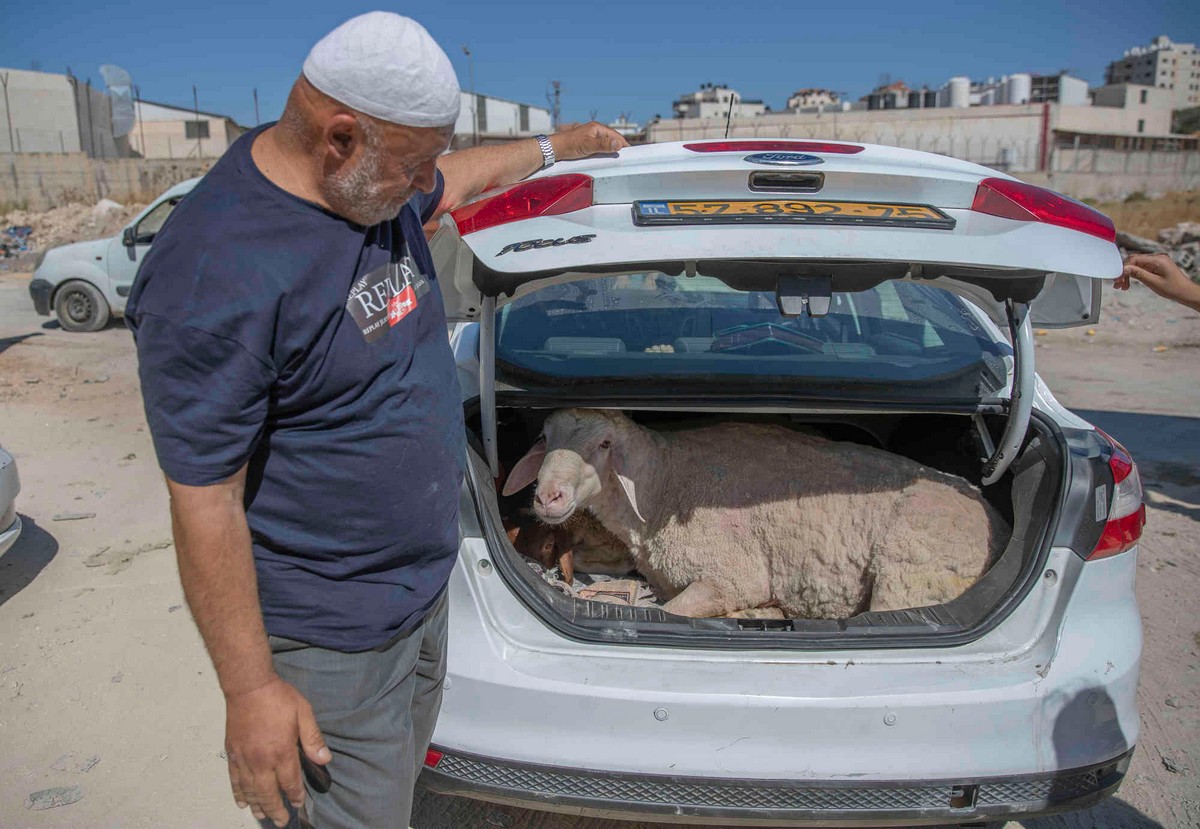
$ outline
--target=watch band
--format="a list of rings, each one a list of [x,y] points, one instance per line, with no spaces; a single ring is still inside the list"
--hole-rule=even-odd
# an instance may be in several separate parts
[[[538,134],[535,137],[540,147],[543,158],[543,163],[542,170],[554,164],[556,160],[553,148],[547,136],[543,134]]]

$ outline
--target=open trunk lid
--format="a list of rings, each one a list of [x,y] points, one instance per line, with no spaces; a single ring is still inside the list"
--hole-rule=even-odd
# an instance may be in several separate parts
[[[781,315],[819,317],[827,312],[832,294],[861,292],[893,279],[923,282],[965,297],[1009,332],[1013,350],[1007,429],[984,463],[984,484],[996,482],[1014,459],[1029,426],[1035,381],[1031,325],[1060,328],[1097,322],[1102,282],[1119,276],[1122,267],[1112,222],[1088,206],[977,165],[928,153],[877,146],[803,141],[725,141],[654,145],[623,150],[622,156],[565,163],[504,191],[483,197],[445,217],[431,245],[449,320],[480,320],[480,396],[486,457],[495,473],[495,316],[497,308],[550,284],[655,270],[668,275],[713,275],[736,290],[774,292]]]
[[[653,145],[623,150],[621,157],[562,163],[502,193],[486,196],[446,217],[432,243],[448,316],[451,320],[478,320],[483,296],[496,296],[499,304],[568,273],[600,273],[654,267],[672,274],[727,261],[756,262],[781,274],[831,276],[833,291],[862,290],[865,264],[885,265],[875,278],[938,279],[962,287],[962,293],[1001,321],[1000,307],[1007,299],[1032,304],[1032,322],[1043,327],[1093,324],[1098,320],[1100,281],[1116,279],[1122,268],[1110,221],[1087,206],[980,166],[933,154],[886,147],[797,141],[737,141]]]

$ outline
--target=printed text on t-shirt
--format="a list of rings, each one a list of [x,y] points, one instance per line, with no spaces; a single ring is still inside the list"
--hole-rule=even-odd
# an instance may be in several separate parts
[[[397,262],[390,263],[367,273],[354,283],[347,297],[346,308],[359,326],[364,337],[369,343],[377,340],[417,308],[419,301],[429,290],[429,281],[421,272],[411,256],[406,255]]]

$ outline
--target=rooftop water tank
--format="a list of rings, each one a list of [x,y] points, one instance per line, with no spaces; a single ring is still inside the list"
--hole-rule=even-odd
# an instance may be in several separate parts
[[[948,83],[949,93],[949,106],[956,108],[967,108],[970,104],[970,78],[963,76],[957,76],[950,79]]]
[[[1031,98],[1032,76],[1026,73],[1020,73],[1009,76],[1006,85],[1004,98],[1006,103],[1013,104],[1028,104]]]

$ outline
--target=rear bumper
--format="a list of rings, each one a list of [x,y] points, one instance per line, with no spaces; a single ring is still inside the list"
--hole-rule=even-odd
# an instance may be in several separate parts
[[[16,516],[11,525],[4,529],[0,530],[0,555],[4,554],[14,544],[21,533],[23,527],[20,517]]]
[[[36,312],[40,315],[49,316],[51,312],[50,300],[54,287],[52,283],[43,279],[35,278],[30,281],[29,292]]]
[[[1138,731],[1136,692],[1142,631],[1133,592],[1136,552],[1084,564],[1069,549],[1053,548],[1040,583],[1000,626],[977,642],[955,648],[803,653],[759,649],[722,651],[640,646],[631,635],[603,645],[565,640],[540,622],[503,583],[481,538],[466,538],[450,586],[451,638],[443,703],[433,742],[450,759],[429,776],[434,789],[564,809],[624,810],[664,818],[661,792],[634,799],[624,787],[607,797],[604,780],[682,786],[668,791],[670,809],[720,808],[732,820],[738,808],[761,803],[750,790],[779,792],[779,807],[766,803],[747,812],[758,825],[778,807],[785,822],[813,819],[809,789],[895,793],[885,799],[887,821],[899,824],[913,815],[953,822],[967,813],[949,806],[949,786],[1036,780],[1041,796],[976,795],[977,815],[1073,808],[1111,791],[1120,778],[1112,773],[1073,790],[1063,780],[1124,757],[1135,744]],[[854,808],[848,818],[832,804],[833,823],[867,819]],[[509,769],[539,771],[527,782],[514,784]],[[931,787],[938,789],[925,800],[903,800]],[[704,800],[709,789],[721,796],[715,804]]]
[[[1050,814],[1088,807],[1115,792],[1123,780],[1133,750],[1102,764],[1045,774],[988,778],[855,782],[844,780],[776,780],[682,777],[587,771],[490,759],[458,752],[445,753],[436,767],[423,770],[421,782],[432,791],[525,807],[602,818],[708,824],[717,819],[725,825],[866,827],[952,825]]]

